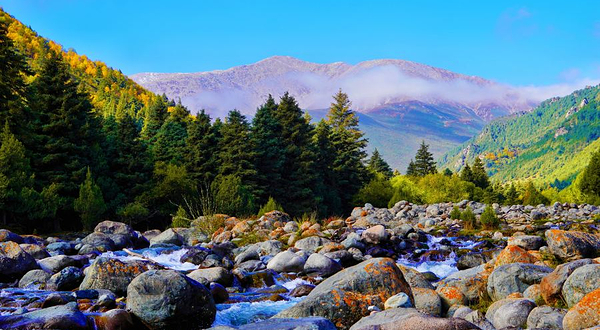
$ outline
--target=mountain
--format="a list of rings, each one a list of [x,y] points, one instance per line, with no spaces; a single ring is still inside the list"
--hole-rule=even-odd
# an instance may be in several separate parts
[[[341,87],[350,96],[354,109],[362,114],[361,126],[370,141],[369,149],[378,148],[391,165],[403,171],[422,139],[431,144],[434,155],[439,156],[473,136],[491,119],[528,110],[538,104],[538,100],[529,97],[517,88],[500,84],[475,76],[469,76],[413,62],[401,60],[379,60],[367,61],[352,65],[340,62],[325,64],[310,63],[292,57],[276,56],[255,63],[217,71],[193,73],[142,73],[129,76],[137,83],[158,94],[164,93],[172,99],[179,99],[193,111],[205,109],[214,117],[222,117],[230,110],[235,108],[248,115],[252,116],[256,108],[271,94],[278,96],[288,91],[298,99],[300,106],[317,118],[322,117],[323,110],[328,108],[333,94]]]
[[[484,127],[480,134],[458,147],[450,151],[440,159],[439,165],[457,171],[461,169],[465,162],[471,163],[476,156],[482,158],[489,172],[495,180],[505,181],[530,179],[539,183],[550,183],[559,188],[568,185],[587,164],[593,152],[600,149],[600,85],[584,88],[564,97],[554,97],[543,102],[535,109],[528,113],[495,120]]]

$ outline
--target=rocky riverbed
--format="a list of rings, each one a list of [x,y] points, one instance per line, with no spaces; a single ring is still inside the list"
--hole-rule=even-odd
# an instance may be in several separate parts
[[[482,214],[485,204],[465,201],[421,206],[399,201],[392,209],[380,209],[367,205],[356,208],[347,219],[297,223],[284,213],[273,211],[256,220],[244,220],[223,216],[225,225],[209,238],[190,228],[175,228],[141,233],[122,223],[107,221],[98,224],[93,233],[61,237],[41,237],[0,231],[0,329],[290,329],[526,329],[586,329],[600,326],[600,208],[591,205],[557,204],[550,206],[493,206],[502,223],[498,231],[464,230],[462,222],[448,216],[456,205],[461,211],[470,206],[476,215]]]

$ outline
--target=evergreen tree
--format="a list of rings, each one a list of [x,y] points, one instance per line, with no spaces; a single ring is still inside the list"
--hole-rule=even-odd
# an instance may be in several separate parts
[[[263,204],[269,196],[275,196],[275,200],[281,198],[286,192],[286,185],[282,181],[285,159],[284,146],[281,134],[282,127],[276,117],[277,105],[270,94],[265,104],[258,108],[252,124],[252,140],[256,151],[255,160],[255,165],[257,172],[257,184],[261,193],[257,197],[257,202]]]
[[[488,187],[490,183],[489,178],[485,170],[484,165],[480,158],[476,157],[472,167],[472,175],[473,181],[472,181],[476,186],[481,188],[484,189]]]
[[[594,153],[587,166],[582,173],[580,183],[578,189],[587,196],[591,203],[600,203],[600,150]]]
[[[187,126],[189,118],[189,112],[182,104],[177,104],[170,113],[154,137],[154,142],[151,148],[155,161],[182,165],[184,162],[187,134]]]
[[[313,142],[315,146],[315,159],[314,168],[318,178],[314,190],[317,198],[316,203],[318,207],[319,215],[324,217],[329,214],[342,214],[342,206],[339,191],[339,177],[333,168],[336,157],[334,146],[330,138],[332,135],[332,128],[322,119],[315,128]]]
[[[30,73],[24,56],[17,50],[12,41],[8,36],[8,29],[9,23],[2,17],[0,17],[0,125],[8,121],[11,131],[15,133],[19,139],[27,138],[29,123],[32,119],[26,107],[26,95],[27,88],[24,80],[24,76]]]
[[[519,204],[519,195],[514,185],[514,184],[511,183],[507,191],[506,192],[506,199],[505,203],[508,205],[515,205]]]
[[[88,168],[85,180],[81,185],[79,191],[79,197],[74,202],[74,208],[80,215],[84,230],[92,230],[96,224],[100,221],[102,216],[106,210],[106,206],[100,188],[93,180],[90,169]]]
[[[453,174],[454,173],[450,170],[451,169],[445,168],[443,172],[444,175],[447,176],[452,176]]]
[[[8,216],[22,212],[23,198],[23,189],[31,186],[30,167],[29,160],[26,156],[25,147],[11,132],[7,120],[0,135],[0,214],[3,224],[6,225]]]
[[[214,128],[211,124],[211,119],[203,110],[197,114],[195,119],[190,122],[188,126],[188,135],[186,141],[186,149],[184,157],[186,167],[193,180],[200,184],[209,185],[214,179],[217,174],[218,158],[218,138]]]
[[[392,169],[389,165],[381,156],[376,147],[373,152],[371,157],[368,162],[367,167],[371,172],[376,173],[380,173],[384,175],[388,179],[392,177],[393,173]]]
[[[433,156],[429,151],[429,147],[423,140],[416,154],[415,159],[414,165],[415,169],[415,174],[418,176],[424,176],[428,174],[433,174],[437,173],[436,166]]]
[[[415,164],[415,162],[411,159],[407,168],[406,175],[409,176],[417,176],[417,170]]]
[[[145,110],[144,119],[144,125],[142,131],[142,136],[147,140],[153,142],[156,135],[162,126],[164,122],[169,115],[167,105],[167,101],[166,97],[157,97],[152,98],[151,102]]]
[[[365,148],[368,141],[364,138],[364,134],[359,128],[359,119],[355,112],[350,109],[351,105],[348,95],[339,90],[334,96],[334,101],[331,105],[327,117],[327,123],[331,128],[330,140],[333,148],[332,152],[335,157],[333,158],[332,165],[335,176],[335,185],[331,188],[336,190],[339,197],[342,209],[337,214],[350,211],[352,207],[352,198],[359,190],[367,180],[367,172],[363,162],[367,155]]]
[[[58,214],[54,225],[55,229],[59,229],[59,218],[67,219],[72,218],[73,200],[77,197],[80,183],[84,180],[86,168],[92,165],[97,156],[99,139],[98,129],[99,125],[91,113],[92,108],[87,95],[79,91],[78,83],[70,73],[68,68],[60,56],[51,50],[49,56],[43,59],[41,71],[33,84],[36,99],[33,103],[37,119],[35,123],[35,130],[38,140],[34,146],[33,166],[36,177],[36,184],[40,189],[55,184],[55,190],[61,198],[62,203],[59,207]]]
[[[523,204],[525,205],[529,205],[536,206],[540,204],[548,204],[549,200],[544,196],[540,193],[531,181],[529,181],[526,186],[525,191],[523,195]]]
[[[282,176],[282,181],[287,185],[285,194],[279,197],[274,196],[291,215],[295,216],[299,216],[304,213],[308,213],[315,209],[315,195],[313,189],[316,179],[316,175],[314,171],[314,151],[312,143],[312,127],[303,116],[303,112],[298,105],[295,99],[286,92],[280,99],[275,116],[281,127],[281,137],[284,147],[284,162]]]
[[[255,181],[257,172],[254,166],[255,154],[254,149],[250,135],[250,126],[245,116],[236,110],[230,111],[221,129],[222,138],[219,145],[219,160],[220,164],[218,176],[234,176],[240,179],[242,185],[252,193],[256,193],[258,188]]]
[[[469,182],[473,182],[474,180],[473,172],[471,169],[471,168],[468,163],[466,163],[461,172],[460,177],[462,181]]]

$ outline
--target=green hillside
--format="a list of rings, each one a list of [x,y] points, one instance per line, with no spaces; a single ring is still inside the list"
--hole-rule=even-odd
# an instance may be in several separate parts
[[[559,188],[567,186],[585,166],[588,162],[592,153],[600,148],[600,111],[599,107],[600,97],[600,85],[588,87],[561,98],[556,97],[545,101],[531,112],[523,115],[499,119],[485,126],[480,134],[444,155],[438,162],[440,168],[449,168],[454,171],[459,171],[467,160],[470,164],[477,157],[482,157],[489,174],[495,179],[503,182],[530,179],[539,183],[550,183]]]

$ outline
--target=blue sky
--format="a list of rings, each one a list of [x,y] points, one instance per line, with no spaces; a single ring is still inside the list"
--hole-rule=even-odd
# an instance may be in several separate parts
[[[342,61],[353,64],[365,60],[384,58],[404,59],[517,85],[548,85],[600,78],[600,1],[308,1],[206,1],[20,0],[0,0],[0,6],[41,34],[94,59],[101,60],[127,74],[142,72],[191,72],[221,69],[254,62],[273,55],[287,55],[318,63]]]

